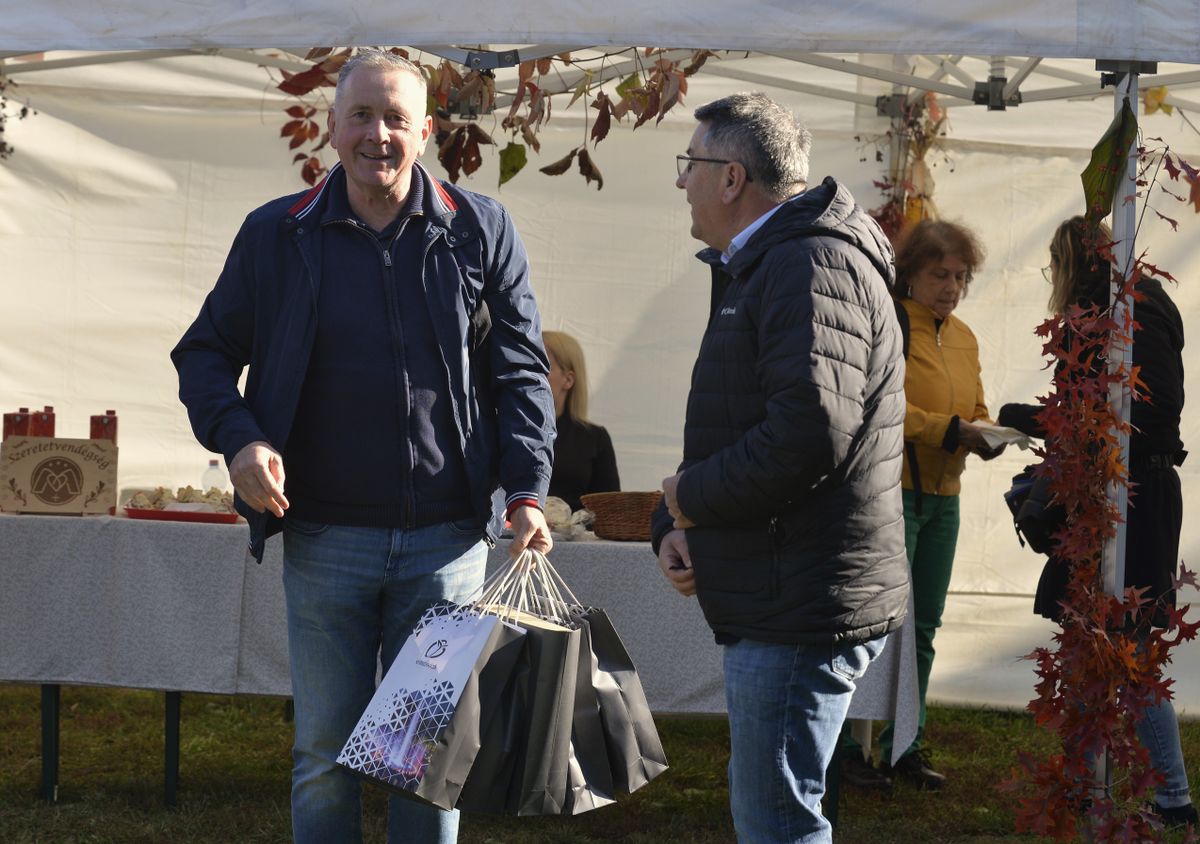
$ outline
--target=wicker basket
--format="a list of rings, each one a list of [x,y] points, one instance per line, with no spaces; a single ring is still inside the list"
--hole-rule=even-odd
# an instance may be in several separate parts
[[[596,536],[602,539],[619,540],[647,541],[651,538],[650,529],[650,517],[662,496],[660,491],[648,492],[610,492],[586,494],[581,496],[582,505],[595,515],[593,530]]]

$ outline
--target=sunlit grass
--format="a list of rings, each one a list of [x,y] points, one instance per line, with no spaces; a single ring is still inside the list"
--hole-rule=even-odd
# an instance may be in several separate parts
[[[184,694],[178,807],[171,811],[163,806],[163,695],[149,692],[73,687],[63,688],[59,801],[53,806],[40,800],[40,693],[36,687],[0,685],[0,838],[1,844],[182,844],[291,841],[288,802],[291,730],[282,699]],[[918,792],[900,785],[889,798],[843,789],[836,841],[843,844],[1034,841],[1012,833],[1013,806],[994,786],[1010,774],[1018,747],[1044,753],[1053,746],[1050,737],[1036,730],[1027,716],[1019,713],[933,707],[927,733],[937,767],[949,776],[949,786],[941,793]],[[585,844],[616,841],[628,844],[723,843],[735,841],[727,807],[728,730],[723,719],[665,717],[657,719],[672,769],[632,796],[598,811],[571,818],[519,818],[464,815],[460,840],[465,844]],[[383,842],[386,796],[382,789],[367,786],[365,807],[368,841]],[[1192,760],[1200,750],[1200,724],[1184,724],[1185,755]]]

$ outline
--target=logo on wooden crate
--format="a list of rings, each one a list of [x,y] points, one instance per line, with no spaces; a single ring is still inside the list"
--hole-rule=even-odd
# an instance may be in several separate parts
[[[31,491],[41,501],[52,506],[63,506],[83,494],[83,473],[79,465],[72,460],[61,457],[54,457],[43,461],[36,466],[30,476]]]

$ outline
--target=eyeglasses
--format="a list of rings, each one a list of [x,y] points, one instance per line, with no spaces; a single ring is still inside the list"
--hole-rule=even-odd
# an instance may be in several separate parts
[[[677,162],[677,171],[679,178],[690,172],[692,163],[695,162],[702,162],[723,164],[738,163],[733,160],[704,157],[698,157],[680,154],[676,156]],[[743,168],[746,172],[746,181],[751,182],[753,180],[748,168],[743,164]]]

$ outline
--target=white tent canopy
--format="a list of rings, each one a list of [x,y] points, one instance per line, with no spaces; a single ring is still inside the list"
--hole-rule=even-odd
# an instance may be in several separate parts
[[[85,436],[87,415],[115,407],[120,414],[120,485],[195,485],[208,457],[191,438],[167,355],[211,286],[242,217],[269,198],[304,188],[277,131],[289,99],[276,91],[259,63],[297,68],[308,44],[440,44],[426,52],[454,55],[448,44],[542,44],[521,54],[645,44],[768,50],[745,58],[724,53],[691,79],[687,102],[656,127],[616,128],[593,152],[606,181],[600,194],[574,172],[551,178],[535,171],[584,141],[584,108],[558,111],[542,132],[543,153],[500,190],[494,153],[464,186],[497,196],[509,207],[530,253],[534,283],[545,324],[578,335],[588,355],[594,418],[612,431],[626,489],[651,489],[675,468],[691,364],[707,313],[707,273],[693,260],[686,206],[674,185],[674,154],[687,147],[691,106],[746,87],[765,90],[800,114],[814,132],[813,176],[837,175],[867,207],[883,201],[873,182],[884,175],[873,156],[890,123],[876,112],[877,96],[933,88],[951,110],[950,137],[931,159],[940,211],[979,230],[989,257],[959,312],[980,338],[988,402],[1029,401],[1049,387],[1034,328],[1045,316],[1046,244],[1055,223],[1083,208],[1078,175],[1112,115],[1111,88],[1101,92],[1092,57],[1200,64],[1200,3],[930,3],[915,11],[874,4],[690,4],[673,8],[618,3],[525,5],[496,14],[483,31],[478,8],[457,4],[215,2],[1,2],[0,53],[77,49],[0,65],[39,114],[7,125],[14,156],[0,164],[0,410],[55,405],[62,435]],[[1032,667],[1018,658],[1049,639],[1050,627],[1029,612],[1041,558],[1018,546],[1000,494],[1030,456],[1011,451],[992,463],[971,462],[964,478],[962,534],[930,696],[945,701],[1021,707],[1032,695]],[[1157,192],[1154,207],[1180,221],[1178,234],[1150,218],[1139,234],[1152,259],[1184,282],[1173,293],[1194,338],[1200,322],[1200,293],[1190,276],[1200,264],[1200,218]],[[1179,114],[1143,117],[1143,135],[1162,137],[1193,163],[1200,162],[1200,137]],[[1182,467],[1185,496],[1184,562],[1200,557],[1200,536],[1188,533],[1200,509],[1200,459]],[[999,114],[969,103],[975,86],[1001,74],[1022,93],[1022,104]],[[1163,64],[1141,85],[1170,84],[1171,100],[1187,112],[1196,66]],[[1177,692],[1184,710],[1200,711],[1200,654],[1176,659]],[[1185,410],[1183,440],[1200,449],[1200,410]],[[1200,396],[1200,373],[1189,372],[1187,393]],[[630,576],[658,576],[649,557]],[[284,44],[295,49],[249,52],[245,48]],[[500,139],[498,116],[481,122]]]
[[[217,0],[200,4],[186,0],[103,0],[86,4],[71,0],[5,0],[0,5],[0,51],[159,49],[207,47],[253,47],[328,44],[549,44],[579,47],[629,44],[767,51],[973,54],[1200,62],[1196,33],[1200,18],[1200,2],[1189,0],[1106,0],[1066,3],[1055,0],[1019,0],[1003,3],[927,0],[918,4],[752,0],[734,5],[722,0],[657,3],[617,0],[601,3],[516,1],[483,11],[474,0],[446,0],[436,3],[361,0],[333,5],[322,0]]]

